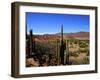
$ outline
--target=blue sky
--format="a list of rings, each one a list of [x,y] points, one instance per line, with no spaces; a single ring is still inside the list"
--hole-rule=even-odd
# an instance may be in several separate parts
[[[59,33],[61,29],[61,25],[63,24],[64,33],[78,32],[82,31],[89,32],[89,23],[90,19],[89,21],[90,16],[88,15],[83,15],[67,14],[58,14],[44,13],[40,13],[26,12],[26,22],[27,28],[27,32],[28,34],[31,28],[33,30],[33,34],[48,34]]]

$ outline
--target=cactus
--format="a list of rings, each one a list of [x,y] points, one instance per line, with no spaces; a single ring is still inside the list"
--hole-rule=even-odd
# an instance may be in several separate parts
[[[32,42],[33,44],[32,35],[32,30],[30,30],[30,39],[29,37],[30,43],[30,56],[32,56],[33,48]]]
[[[57,40],[57,55],[56,53],[57,59],[57,65],[61,64],[60,63],[60,55],[59,51],[60,47],[60,42],[61,41]]]
[[[32,57],[34,55],[35,51],[35,37],[34,39],[32,28],[30,31],[29,44],[30,48],[29,52],[31,53],[29,55]]]
[[[69,49],[68,44],[69,40],[66,40],[66,50],[67,56],[66,54],[67,59],[66,60],[66,64],[70,65],[69,64]]]
[[[61,42],[60,51],[61,63],[62,64],[64,65],[64,49],[63,36],[63,24],[61,27]]]

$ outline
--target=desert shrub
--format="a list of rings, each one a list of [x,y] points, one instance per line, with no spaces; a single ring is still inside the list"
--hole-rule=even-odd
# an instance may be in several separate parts
[[[50,57],[50,61],[52,61],[52,59],[55,59],[56,61],[56,54],[57,50],[56,52],[57,45],[56,41],[52,41],[42,42],[36,41],[35,44],[35,52],[38,57],[39,60],[41,64],[41,66],[45,64],[46,65],[52,65],[50,63],[52,62],[48,63],[50,62],[48,61]],[[52,64],[57,64],[55,62]],[[52,57],[49,56],[50,54],[51,56]]]
[[[70,45],[69,48],[74,48],[73,45]]]
[[[79,63],[75,60],[71,60],[71,58],[68,63],[70,65],[77,65]]]
[[[87,47],[86,43],[82,43],[79,45],[82,49],[83,48]]]
[[[89,56],[90,55],[90,51],[88,50],[87,52],[87,56]]]
[[[79,42],[79,46],[82,48],[84,48],[89,46],[89,40],[80,40]]]
[[[81,53],[88,53],[89,51],[90,50],[83,48],[85,49],[81,49],[79,50],[80,52]]]
[[[78,65],[79,64],[76,57],[70,57],[68,63],[70,65]]]
[[[84,59],[83,57],[82,64],[89,64],[89,59],[90,58],[86,57]]]
[[[56,52],[56,46],[55,42],[36,42],[35,49],[36,53],[44,55],[45,54],[49,54],[50,53],[55,54]]]
[[[78,54],[75,52],[68,51],[70,52],[68,52],[69,58],[71,56],[78,57]]]
[[[77,44],[77,41],[75,41],[74,44]]]

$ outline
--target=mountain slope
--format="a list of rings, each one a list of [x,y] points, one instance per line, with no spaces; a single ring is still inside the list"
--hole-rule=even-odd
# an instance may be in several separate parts
[[[84,40],[89,40],[89,32],[78,32],[74,33],[64,33],[63,36],[65,38],[70,38]],[[36,41],[37,40],[46,41],[51,40],[49,41],[60,39],[61,38],[61,34],[59,33],[55,33],[57,34],[50,34],[38,35],[34,35]]]

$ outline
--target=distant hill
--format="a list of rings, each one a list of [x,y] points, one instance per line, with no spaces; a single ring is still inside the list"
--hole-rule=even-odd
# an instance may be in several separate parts
[[[67,38],[71,38],[80,39],[87,39],[88,41],[89,37],[89,32],[77,32],[75,33],[71,33],[65,34],[63,35]]]
[[[87,40],[89,40],[89,32],[76,32],[74,33],[63,33],[63,37],[66,38],[70,39],[68,38],[72,39],[70,38],[74,39]],[[35,39],[36,40],[38,40],[41,41],[39,40],[44,41],[49,41],[50,40],[51,41],[56,40],[61,38],[61,33],[58,33],[54,34],[48,34],[38,35],[34,35]]]

